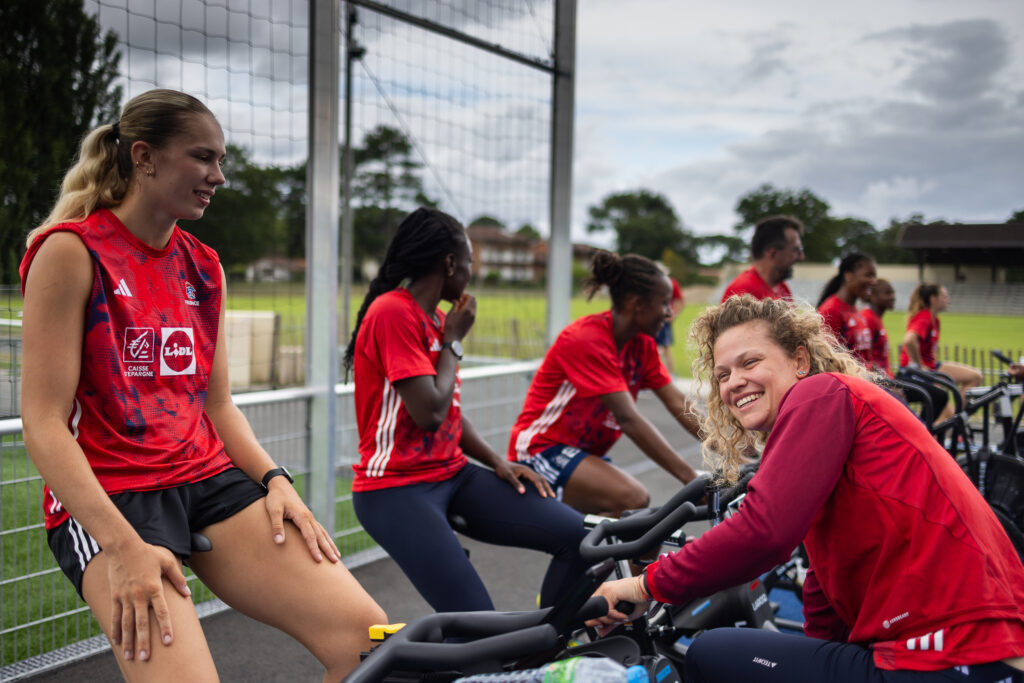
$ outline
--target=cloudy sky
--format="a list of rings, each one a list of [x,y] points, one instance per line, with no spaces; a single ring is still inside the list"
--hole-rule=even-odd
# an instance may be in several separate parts
[[[969,222],[1002,222],[1024,205],[1024,3],[1019,0],[865,0],[855,3],[822,3],[809,0],[732,0],[720,3],[662,0],[579,0],[573,221],[575,238],[585,238],[586,208],[612,192],[644,187],[667,195],[688,228],[700,233],[731,232],[738,198],[766,181],[782,188],[808,188],[830,204],[835,215],[861,217],[882,228],[893,218],[920,211],[929,219]]]

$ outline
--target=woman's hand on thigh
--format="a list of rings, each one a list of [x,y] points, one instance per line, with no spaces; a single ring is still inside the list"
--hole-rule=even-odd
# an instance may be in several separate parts
[[[291,484],[284,477],[277,477],[270,482],[265,500],[266,509],[271,522],[271,530],[275,544],[285,543],[285,520],[291,521],[302,535],[314,560],[320,563],[325,555],[332,562],[338,562],[340,558],[340,551],[326,530],[315,518]]]
[[[140,540],[125,547],[106,550],[111,604],[110,638],[115,646],[120,646],[125,660],[131,660],[137,652],[138,660],[147,661],[151,652],[151,642],[149,610],[153,610],[160,632],[159,640],[168,646],[173,640],[173,632],[168,605],[164,595],[164,576],[185,598],[191,595],[178,558],[167,548],[146,543]]]

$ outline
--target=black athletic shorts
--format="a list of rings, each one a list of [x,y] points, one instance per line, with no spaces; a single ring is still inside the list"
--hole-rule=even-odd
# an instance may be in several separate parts
[[[111,500],[146,543],[167,548],[180,558],[187,559],[191,551],[191,533],[228,518],[267,494],[266,491],[238,468],[232,467],[223,472],[195,483],[166,489],[147,491],[130,491],[112,495]],[[73,517],[48,532],[48,542],[60,568],[71,581],[82,596],[82,580],[86,566],[101,549],[96,542]]]

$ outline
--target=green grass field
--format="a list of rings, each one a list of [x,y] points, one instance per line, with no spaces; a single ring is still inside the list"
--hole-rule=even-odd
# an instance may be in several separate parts
[[[525,359],[541,357],[545,351],[546,295],[544,290],[495,290],[474,290],[478,304],[477,321],[465,344],[468,354]],[[943,313],[940,345],[950,350],[950,358],[954,347],[979,350],[975,355],[987,355],[988,348],[1009,351],[1015,360],[1024,346],[1024,316],[999,316]],[[261,285],[239,284],[231,289],[229,305],[234,310],[274,310],[281,314],[282,344],[301,344],[305,326],[305,293],[300,285]],[[687,331],[694,318],[704,309],[705,305],[687,305],[674,323],[675,341],[672,351],[675,373],[689,377],[692,358],[687,341]],[[589,302],[580,294],[571,299],[571,319],[606,309],[611,305],[607,296],[597,296]],[[892,344],[892,360],[896,362],[896,349],[905,328],[905,312],[892,311],[884,319]],[[354,293],[350,304],[350,324],[354,324],[356,314],[363,298],[363,291]]]

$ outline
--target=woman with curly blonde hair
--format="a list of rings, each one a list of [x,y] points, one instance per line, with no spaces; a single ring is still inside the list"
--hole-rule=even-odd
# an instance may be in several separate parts
[[[909,409],[867,378],[867,371],[823,332],[818,314],[781,301],[734,297],[700,315],[691,331],[700,353],[694,370],[711,388],[705,447],[722,452],[722,466],[734,473],[741,444],[754,433],[765,440],[761,464],[739,512],[680,549],[648,566],[643,575],[604,584],[598,592],[613,605],[625,599],[642,609],[650,599],[678,604],[754,579],[788,558],[793,548],[803,541],[811,564],[803,589],[806,637],[749,629],[714,629],[697,638],[687,652],[685,681],[946,681],[1022,680],[1024,668],[1024,567],[994,514],[970,481]],[[607,626],[630,616],[613,609],[600,621]]]

